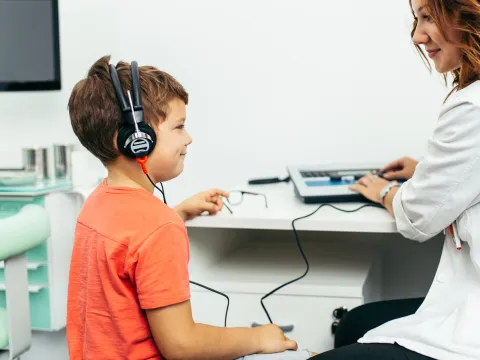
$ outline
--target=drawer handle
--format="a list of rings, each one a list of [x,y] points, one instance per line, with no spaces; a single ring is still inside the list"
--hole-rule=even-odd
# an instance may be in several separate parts
[[[294,329],[294,324],[290,325],[279,326],[281,330],[285,333],[288,333],[293,331]],[[262,326],[263,325],[255,322],[254,321],[251,325],[252,328],[260,326]]]

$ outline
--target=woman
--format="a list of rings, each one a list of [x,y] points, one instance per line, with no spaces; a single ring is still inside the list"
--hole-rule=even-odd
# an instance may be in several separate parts
[[[387,166],[382,177],[366,176],[358,181],[352,188],[374,202],[381,203],[395,218],[398,230],[406,238],[423,242],[445,230],[446,237],[440,263],[428,295],[415,314],[389,321],[366,333],[353,345],[344,346],[312,358],[317,360],[340,359],[418,359],[459,360],[480,359],[480,228],[480,80],[480,0],[410,0],[414,20],[413,41],[421,53],[420,46],[424,48],[433,62],[437,71],[444,74],[452,73],[454,80],[454,88],[443,105],[436,128],[429,141],[427,153],[424,159],[418,163],[410,159],[403,159]],[[400,176],[409,179],[400,186],[392,179],[396,178],[395,170],[400,170]]]

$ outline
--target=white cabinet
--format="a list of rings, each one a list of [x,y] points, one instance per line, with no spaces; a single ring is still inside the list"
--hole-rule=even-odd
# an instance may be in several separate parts
[[[381,273],[376,249],[373,244],[357,243],[344,244],[336,239],[320,241],[314,237],[302,242],[310,267],[308,274],[298,281],[285,287],[263,301],[274,323],[288,329],[293,327],[292,331],[285,332],[287,336],[297,341],[299,348],[307,348],[316,352],[327,351],[333,347],[333,337],[331,327],[334,320],[333,311],[341,306],[350,309],[373,300],[380,291],[376,286],[381,283],[380,278]],[[305,272],[306,265],[289,233],[280,231],[254,234],[233,230],[229,233],[224,230],[218,233],[202,231],[198,232],[189,230],[193,250],[191,257],[192,266],[191,279],[228,295],[230,299],[227,327],[250,327],[254,324],[265,324],[269,322],[260,301],[263,296],[280,285],[300,276]],[[225,298],[192,285],[192,308],[195,321],[223,327],[227,302]],[[218,246],[209,246],[209,242],[219,242],[223,236],[231,246],[229,250],[224,247],[217,253]],[[201,261],[206,259],[200,249],[208,252],[208,260],[202,266]]]
[[[32,329],[37,330],[54,331],[64,328],[66,324],[66,316],[69,266],[73,242],[76,219],[79,208],[77,196],[69,192],[65,192],[61,189],[36,196],[20,193],[0,193],[0,218],[14,215],[24,206],[28,204],[37,204],[45,207],[49,216],[50,226],[50,236],[44,243],[27,252],[30,312]],[[0,261],[0,307],[6,307],[6,302],[4,278],[4,264]]]

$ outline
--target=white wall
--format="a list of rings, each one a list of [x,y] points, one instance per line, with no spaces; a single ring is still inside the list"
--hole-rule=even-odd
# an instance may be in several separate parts
[[[91,63],[107,53],[115,60],[137,60],[141,64],[152,64],[174,75],[190,93],[191,101],[188,111],[188,128],[194,139],[188,155],[184,174],[166,186],[170,201],[174,202],[190,193],[212,186],[231,187],[250,177],[285,175],[285,164],[332,162],[385,162],[402,155],[421,156],[447,90],[438,75],[430,75],[415,52],[409,38],[411,17],[407,0],[388,1],[388,8],[384,0],[361,1],[357,0],[329,1],[307,0],[247,0],[241,1],[199,0],[101,0],[60,0],[60,18],[63,89],[58,92],[32,93],[0,93],[0,154],[0,167],[21,165],[20,147],[74,140],[66,107],[71,87],[85,75]]]

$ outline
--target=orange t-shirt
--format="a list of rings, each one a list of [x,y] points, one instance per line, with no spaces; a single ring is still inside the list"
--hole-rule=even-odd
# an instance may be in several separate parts
[[[67,341],[71,360],[126,359],[130,360],[163,359],[153,339],[144,310],[167,306],[189,300],[190,294],[188,269],[189,247],[185,225],[177,213],[146,190],[122,187],[110,187],[104,180],[85,202],[78,218],[70,267],[67,312]]]

